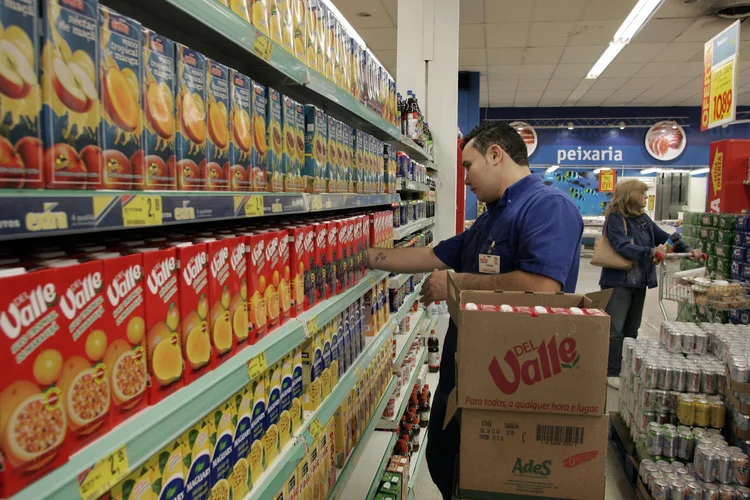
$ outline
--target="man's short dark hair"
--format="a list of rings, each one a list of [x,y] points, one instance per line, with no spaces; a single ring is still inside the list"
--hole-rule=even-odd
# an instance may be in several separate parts
[[[487,121],[473,129],[463,138],[462,149],[472,140],[474,141],[473,146],[478,152],[484,156],[491,145],[496,144],[517,164],[521,166],[529,166],[527,147],[524,141],[518,132],[506,122],[500,121]]]

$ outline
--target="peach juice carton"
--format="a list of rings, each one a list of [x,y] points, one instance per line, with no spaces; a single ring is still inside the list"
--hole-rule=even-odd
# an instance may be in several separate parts
[[[252,184],[252,190],[258,192],[266,191],[269,181],[270,183],[269,173],[267,169],[268,149],[266,111],[268,100],[266,92],[266,87],[256,82],[252,81],[254,95],[252,100],[251,117],[251,127],[254,145],[251,155],[251,162],[253,167]]]
[[[272,192],[282,192],[284,188],[284,178],[286,166],[284,162],[283,152],[284,148],[282,134],[282,101],[281,94],[276,90],[269,87],[266,109],[266,120],[267,128],[266,141],[268,148],[266,161],[267,177],[268,184],[266,186],[267,191]]]
[[[249,300],[248,305],[248,325],[249,341],[251,345],[264,337],[267,332],[267,317],[265,296],[270,265],[266,259],[265,250],[267,237],[266,233],[256,232],[246,236],[245,244],[247,259],[247,284]]]
[[[206,128],[207,120],[206,101],[207,97],[206,86],[206,60],[205,56],[181,44],[176,44],[176,59],[177,75],[176,86],[177,90],[176,109],[177,132],[175,141],[177,185],[179,190],[203,190],[206,185],[206,143],[207,133]]]
[[[243,301],[237,281],[231,278],[231,255],[238,239],[229,237],[208,242],[209,276],[209,292],[210,312],[209,329],[212,348],[212,364],[215,368],[233,355],[235,343],[235,335],[233,331],[233,317],[229,311],[237,311]]]
[[[253,175],[252,162],[252,153],[253,143],[251,119],[253,91],[252,82],[249,77],[234,70],[230,70],[230,131],[229,154],[229,191],[251,191]]]
[[[206,75],[207,123],[206,158],[205,181],[206,189],[210,191],[226,191],[229,187],[229,109],[230,105],[229,84],[229,70],[226,66],[208,58]]]

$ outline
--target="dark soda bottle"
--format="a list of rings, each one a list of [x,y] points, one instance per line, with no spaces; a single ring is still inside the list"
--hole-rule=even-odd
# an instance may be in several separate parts
[[[440,349],[439,344],[439,340],[437,337],[434,329],[432,329],[429,336],[428,341],[428,369],[430,373],[437,373],[440,368],[440,360],[439,355]]]
[[[429,423],[429,417],[431,408],[428,399],[423,395],[419,408],[419,412],[420,420],[419,426],[423,428],[427,428]]]

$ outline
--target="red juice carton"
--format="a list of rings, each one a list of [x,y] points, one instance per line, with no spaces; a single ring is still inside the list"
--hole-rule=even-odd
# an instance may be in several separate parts
[[[290,251],[287,230],[278,231],[278,262],[276,271],[279,277],[278,292],[280,304],[281,324],[287,323],[291,316],[291,305],[292,303],[290,282],[291,278],[290,259]],[[276,279],[276,273],[273,278]]]
[[[251,345],[264,337],[267,332],[267,311],[265,296],[268,280],[269,263],[266,261],[265,250],[267,234],[263,232],[256,232],[246,236],[245,246],[247,257],[247,283],[249,299],[248,310],[248,323],[249,341]]]
[[[208,102],[207,119],[207,126],[208,132],[206,144],[206,160],[205,179],[206,189],[210,191],[225,191],[229,189],[229,108],[230,104],[229,93],[229,70],[226,66],[207,58],[206,85],[206,97]]]
[[[102,109],[99,129],[103,162],[102,176],[100,189],[139,190],[144,188],[144,179],[143,162],[139,162],[142,134],[142,52],[141,44],[142,40],[141,24],[108,8],[99,6],[100,68]]]
[[[43,160],[46,187],[54,189],[95,189],[101,185],[103,161],[100,147],[99,126],[100,122],[99,79],[98,2],[94,0],[42,0],[43,39],[42,60],[42,133],[45,150]]]
[[[339,279],[338,288],[339,286],[339,293],[349,288],[348,261],[348,234],[350,227],[346,219],[338,220],[338,240],[337,244],[338,256],[337,260],[339,269],[338,273]]]
[[[208,251],[205,243],[182,242],[175,244],[176,250],[176,262],[178,273],[178,295],[180,311],[180,329],[182,350],[185,362],[183,377],[184,383],[188,384],[211,370],[210,364],[212,352],[208,324],[209,299]]]
[[[305,161],[303,175],[304,192],[309,193],[321,193],[326,191],[327,151],[327,118],[323,110],[315,106],[309,105],[304,105],[305,123]]]
[[[358,282],[362,276],[362,216],[355,216],[353,219],[352,246],[353,250],[353,260],[352,264],[353,272],[353,278],[354,282]]]
[[[253,174],[252,163],[253,144],[251,119],[253,92],[252,82],[249,77],[232,69],[230,73],[230,116],[229,169],[229,191],[251,191]]]
[[[148,406],[147,387],[148,378],[145,333],[145,309],[142,258],[141,254],[122,255],[115,253],[105,253],[98,256],[102,264],[105,296],[104,309],[104,331],[108,332],[110,337],[103,361],[108,370],[111,395],[110,413],[113,427]]]
[[[226,283],[231,295],[229,310],[234,338],[236,352],[247,345],[248,335],[247,277],[247,267],[245,243],[246,239],[244,236],[233,236],[225,238],[229,252],[229,276]]]
[[[252,190],[256,192],[262,192],[267,190],[269,179],[267,164],[268,149],[266,111],[268,100],[265,86],[251,80],[252,83],[253,93],[251,112],[251,128],[254,141],[254,147],[251,153],[252,174]]]
[[[147,358],[150,382],[148,392],[149,404],[154,405],[183,386],[183,356],[181,346],[181,333],[178,285],[177,254],[175,248],[140,248],[135,251],[142,254],[143,262],[143,271],[145,279],[144,294],[146,313],[146,336]]]
[[[3,39],[9,41],[4,46],[4,54],[9,63],[3,69],[4,78],[0,79],[0,93],[3,97],[4,105],[15,111],[0,132],[0,149],[3,159],[0,163],[0,187],[11,188],[44,188],[44,179],[42,165],[42,149],[40,113],[42,104],[42,96],[39,81],[39,44],[38,5],[36,0],[24,0],[3,4],[0,8],[0,22],[4,28]]]
[[[235,341],[232,325],[231,309],[237,310],[242,301],[239,288],[235,288],[235,281],[230,279],[230,253],[236,245],[236,240],[232,238],[217,239],[209,238],[207,242],[209,269],[209,293],[210,313],[209,328],[212,350],[212,366],[216,367],[232,356],[234,351]]]
[[[324,222],[313,223],[314,237],[314,246],[313,261],[312,265],[315,278],[315,291],[316,303],[320,302],[326,299],[326,269],[324,260],[326,252],[327,240],[327,224]]]
[[[205,56],[181,44],[176,44],[177,89],[176,110],[177,131],[175,140],[177,184],[178,190],[204,190],[206,186],[206,141],[207,137],[206,128],[207,119],[206,104],[207,95],[206,88],[206,60]]]
[[[304,279],[305,273],[304,226],[292,226],[288,230],[288,238],[290,278],[291,297],[290,312],[292,318],[300,316],[305,309]]]
[[[266,120],[267,127],[266,142],[268,146],[266,165],[268,183],[266,186],[267,191],[272,192],[282,192],[284,187],[285,166],[283,152],[284,148],[282,136],[282,101],[281,94],[276,90],[269,87],[267,91]]]
[[[333,296],[337,293],[337,264],[335,260],[336,251],[335,253],[338,236],[338,224],[334,221],[326,221],[327,236],[327,240],[325,256],[326,270],[326,298],[329,298]]]
[[[315,259],[315,229],[312,224],[306,224],[302,226],[305,253],[305,257],[304,261],[305,267],[303,282],[303,287],[305,295],[305,312],[317,303],[315,289],[315,269],[314,265]]]
[[[297,102],[295,105],[295,124],[294,128],[295,132],[295,155],[296,169],[295,173],[296,177],[296,182],[295,186],[297,192],[305,192],[305,183],[303,173],[305,165],[305,123],[304,106]]]
[[[265,250],[265,259],[268,267],[267,271],[266,284],[264,295],[267,313],[267,324],[269,333],[281,324],[279,289],[280,281],[279,265],[280,257],[279,250],[280,240],[287,235],[284,231],[271,231],[266,232],[267,236]]]
[[[143,27],[143,85],[144,89],[142,150],[136,153],[131,160],[134,168],[140,168],[144,174],[144,190],[177,190],[175,146],[175,85],[176,81],[175,66],[175,44],[172,40]]]

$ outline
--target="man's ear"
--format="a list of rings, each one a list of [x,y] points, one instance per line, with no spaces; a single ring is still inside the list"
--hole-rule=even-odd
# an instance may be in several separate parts
[[[503,159],[505,152],[500,146],[496,144],[492,144],[488,150],[488,160],[491,164],[496,165],[500,163]]]

